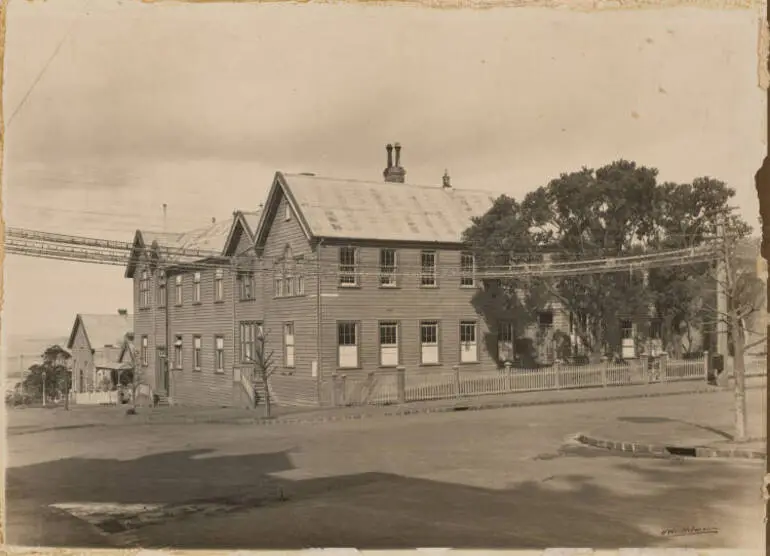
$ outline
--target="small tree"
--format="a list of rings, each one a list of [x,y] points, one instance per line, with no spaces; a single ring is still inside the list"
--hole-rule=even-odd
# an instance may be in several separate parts
[[[261,381],[264,386],[265,394],[266,417],[271,418],[271,397],[269,383],[269,379],[275,371],[276,367],[274,363],[274,350],[266,352],[265,347],[268,334],[260,327],[257,333],[257,350],[254,358],[245,356],[254,366],[254,373],[252,379],[252,387],[254,392],[256,389],[257,381]]]
[[[728,350],[732,352],[733,360],[735,410],[735,440],[742,441],[746,439],[747,431],[747,418],[745,384],[745,353],[747,349],[746,340],[749,331],[748,323],[753,315],[760,310],[765,302],[765,285],[762,279],[756,275],[756,254],[747,255],[741,252],[746,245],[744,240],[751,229],[743,222],[730,220],[723,232],[723,255],[719,265],[712,272],[708,273],[707,280],[712,280],[723,293],[725,301],[724,307],[707,306],[714,316],[714,322],[723,324],[727,328]]]

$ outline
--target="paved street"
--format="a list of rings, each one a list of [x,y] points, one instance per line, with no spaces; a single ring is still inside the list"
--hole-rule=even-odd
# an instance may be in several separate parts
[[[678,460],[622,455],[575,445],[568,438],[576,432],[609,431],[628,437],[656,417],[730,431],[730,392],[710,394],[407,416],[317,424],[266,426],[208,424],[150,425],[30,431],[9,434],[8,533],[11,544],[62,546],[174,546],[190,548],[299,548],[313,546],[349,546],[375,548],[426,546],[535,548],[551,546],[629,546],[762,547],[762,461],[726,461]],[[750,390],[751,431],[763,433],[764,390]]]

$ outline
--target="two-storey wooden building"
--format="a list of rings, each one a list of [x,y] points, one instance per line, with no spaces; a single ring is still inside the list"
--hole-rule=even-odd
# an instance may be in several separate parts
[[[202,234],[215,255],[193,260],[173,261],[173,248],[200,247],[201,242],[137,232],[134,242],[136,249],[125,275],[135,281],[136,341],[148,384],[179,403],[229,405],[254,403],[249,387],[254,367],[253,358],[263,338],[266,350],[273,353],[276,369],[270,381],[272,395],[281,404],[318,404],[331,375],[343,373],[352,378],[403,366],[409,370],[447,370],[459,364],[467,371],[492,371],[499,366],[501,357],[513,350],[514,332],[511,325],[500,321],[492,331],[472,303],[480,288],[474,257],[462,244],[462,235],[474,217],[485,214],[499,194],[453,188],[447,175],[439,186],[406,185],[399,146],[390,147],[383,181],[361,181],[319,177],[311,174],[276,174],[260,213],[236,213],[226,234],[222,228]],[[542,312],[540,328],[564,327],[566,315]]]

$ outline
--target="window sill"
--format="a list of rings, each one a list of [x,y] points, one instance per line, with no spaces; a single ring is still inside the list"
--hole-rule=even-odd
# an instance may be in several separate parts
[[[421,363],[420,362],[419,367],[435,367],[440,366],[443,364],[440,362],[437,362],[433,363]]]
[[[159,304],[158,309],[165,309],[166,307],[165,303],[164,305],[160,305]]]
[[[192,305],[197,306],[202,305],[202,302],[200,301],[196,301],[192,303]]]
[[[217,304],[224,304],[224,300],[215,300],[214,303]]]
[[[256,300],[255,298],[243,298],[238,300],[240,302],[252,302]]]
[[[400,365],[401,364],[393,365],[384,365],[380,364],[379,366],[378,364],[378,369],[387,370],[392,370],[397,369]]]
[[[194,367],[193,372],[201,372],[201,368],[195,368]]]
[[[144,307],[139,307],[139,311],[146,311],[151,309],[151,307],[142,306]]]
[[[183,304],[175,304],[174,307],[179,308],[179,307],[183,307]]]
[[[440,287],[436,284],[430,285],[421,284],[419,287],[422,289],[437,289]]]
[[[338,288],[341,289],[359,289],[362,287],[358,284],[338,284]]]
[[[390,290],[396,290],[401,289],[401,286],[397,285],[379,285],[379,289]]]
[[[352,371],[361,370],[362,368],[361,366],[357,366],[355,367],[337,367],[335,371],[340,372]]]
[[[468,290],[473,289],[477,289],[477,285],[473,284],[475,285],[459,285],[460,289],[466,289]]]
[[[458,364],[464,366],[468,366],[479,365],[481,362],[477,360],[478,361],[468,361],[464,362],[462,361],[458,362]]]

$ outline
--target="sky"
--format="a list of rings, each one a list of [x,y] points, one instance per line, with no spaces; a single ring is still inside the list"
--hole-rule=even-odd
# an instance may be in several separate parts
[[[660,169],[660,180],[689,181],[702,175],[722,179],[739,191],[735,203],[749,223],[756,226],[758,207],[752,179],[765,151],[764,94],[757,85],[757,12],[682,9],[587,12],[529,8],[442,10],[404,6],[143,3],[124,0],[13,1],[8,9],[4,105],[7,129],[2,203],[6,225],[129,241],[137,228],[162,229],[162,203],[168,203],[167,230],[188,230],[229,216],[234,209],[253,210],[262,202],[276,170],[361,179],[382,180],[386,143],[399,141],[409,183],[438,184],[447,168],[456,187],[485,189],[520,197],[564,172],[606,164],[621,157]],[[110,313],[133,304],[124,268],[6,256],[2,333],[8,337],[56,337],[68,334],[77,313]]]

